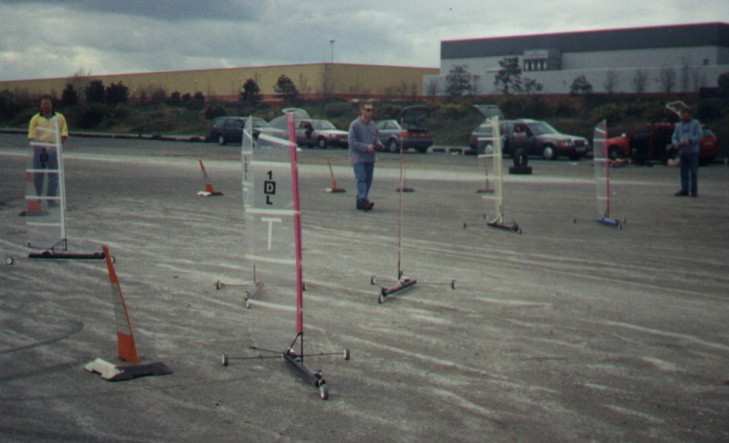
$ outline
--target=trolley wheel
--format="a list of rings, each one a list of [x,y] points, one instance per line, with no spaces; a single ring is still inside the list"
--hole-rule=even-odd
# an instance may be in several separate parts
[[[325,384],[321,384],[319,387],[320,395],[321,399],[324,400],[328,400],[329,396],[328,389]]]
[[[221,358],[221,362],[223,366],[228,366],[229,364],[229,359],[227,354],[225,353],[223,353]]]
[[[350,360],[351,354],[350,355],[350,351],[348,348],[344,348],[343,352],[343,356],[344,360]]]
[[[248,295],[246,293],[245,299],[244,297],[245,307],[246,309],[250,309],[250,299]]]
[[[381,292],[378,296],[378,304],[382,304],[383,303],[385,299],[385,295],[382,293]]]
[[[376,276],[372,275],[374,276],[371,276],[370,283],[371,285],[375,285],[377,284],[377,280]]]
[[[13,265],[14,263],[14,258],[12,257],[6,257],[5,262],[8,265]]]
[[[455,290],[456,288],[456,281],[455,279],[451,281],[450,286],[452,290]]]
[[[223,287],[223,283],[219,280],[215,282],[215,287],[218,291],[219,290]]]

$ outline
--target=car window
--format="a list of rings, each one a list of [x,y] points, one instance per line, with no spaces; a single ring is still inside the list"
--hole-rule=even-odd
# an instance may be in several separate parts
[[[528,128],[529,128],[533,135],[537,136],[545,134],[558,134],[559,132],[555,129],[545,122],[535,122],[533,123],[527,124]]]
[[[711,130],[707,128],[703,128],[703,137],[715,137],[715,135],[712,130]]]
[[[327,120],[316,120],[314,126],[316,129],[325,130],[329,130],[336,129],[336,128],[332,123]]]

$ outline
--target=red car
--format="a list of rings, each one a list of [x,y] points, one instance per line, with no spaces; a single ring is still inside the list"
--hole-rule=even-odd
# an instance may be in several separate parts
[[[676,153],[671,148],[671,139],[676,124],[670,123],[653,123],[638,126],[632,129],[628,134],[608,139],[608,155],[611,159],[630,158],[635,162],[640,164],[644,163],[659,162],[664,163]],[[717,137],[709,128],[703,128],[703,137],[700,143],[700,163],[705,164],[714,160],[717,156]]]

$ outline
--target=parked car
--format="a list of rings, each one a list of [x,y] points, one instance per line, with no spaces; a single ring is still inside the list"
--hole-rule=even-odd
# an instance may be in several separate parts
[[[635,163],[642,164],[656,162],[664,163],[676,153],[670,149],[672,135],[675,127],[675,123],[658,123],[642,124],[631,129],[628,133],[607,140],[608,148],[608,155],[610,159],[631,158]],[[718,156],[717,137],[709,128],[703,128],[703,136],[699,145],[699,161],[703,164],[713,161]]]
[[[503,144],[502,149],[504,153],[513,157],[516,150],[522,149],[530,156],[540,156],[548,160],[553,160],[561,156],[566,156],[575,161],[586,155],[590,144],[586,138],[578,136],[563,134],[544,121],[525,119],[517,120],[504,120],[500,122],[500,128]],[[479,141],[479,137],[486,137],[489,132],[488,122],[484,122],[473,131],[469,139],[469,146],[479,153],[483,153],[484,141]]]
[[[224,145],[227,143],[241,143],[242,139],[242,132],[248,117],[232,116],[223,116],[214,119],[208,136],[206,140],[210,142],[215,141],[220,145]],[[260,128],[267,126],[268,124],[264,119],[253,117],[253,135],[255,139],[260,132]]]
[[[297,144],[301,146],[317,147],[321,149],[325,149],[330,146],[334,146],[344,148],[348,148],[348,132],[337,129],[329,120],[313,119],[308,120],[301,120],[296,128]]]
[[[433,139],[432,134],[429,130],[422,126],[424,121],[430,115],[431,109],[425,106],[419,105],[405,107],[401,112],[397,120],[381,120],[376,123],[379,134],[379,140],[384,145],[384,149],[390,152],[399,152],[402,146],[403,150],[414,149],[421,153],[427,152],[428,148],[433,145]]]

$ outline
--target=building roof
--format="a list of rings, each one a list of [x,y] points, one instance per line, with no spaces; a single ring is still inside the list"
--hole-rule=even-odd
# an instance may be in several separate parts
[[[559,33],[446,41],[441,41],[441,59],[505,56],[522,54],[524,50],[535,49],[556,49],[562,52],[592,52],[620,50],[680,47],[714,46],[729,47],[729,23],[715,23],[691,24],[589,31]]]

